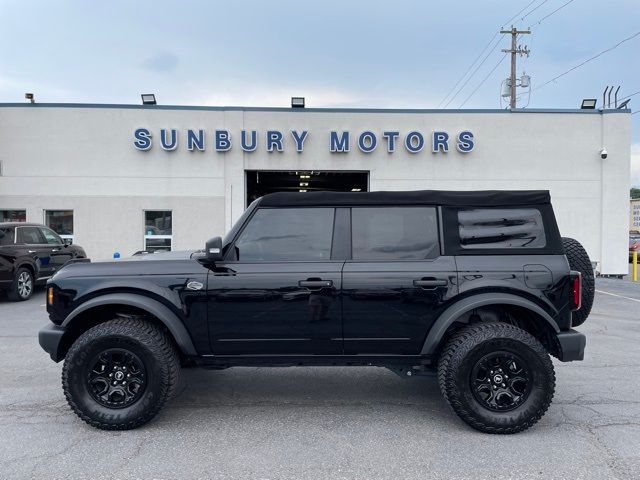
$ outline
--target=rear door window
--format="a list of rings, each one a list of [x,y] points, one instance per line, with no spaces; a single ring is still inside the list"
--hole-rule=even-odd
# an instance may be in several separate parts
[[[307,261],[321,261],[330,260],[333,234],[334,208],[280,208],[270,209],[264,208],[257,211],[240,234],[235,244],[235,256],[241,262]]]
[[[547,244],[544,226],[541,213],[537,208],[511,208],[507,209],[495,208],[487,208],[485,209],[464,209],[458,211],[458,227],[460,239],[460,244],[463,249],[520,249],[524,248],[533,249],[544,248]]]
[[[15,230],[17,230],[18,239],[17,243],[29,245],[30,244],[34,245],[45,244],[44,238],[42,237],[38,228],[34,227],[27,226],[25,227],[19,227]]]
[[[0,228],[0,246],[4,246],[13,245],[14,243],[14,235],[15,229],[13,228]]]
[[[432,207],[353,207],[352,212],[352,260],[421,260],[433,258],[439,255],[438,226],[436,209]]]

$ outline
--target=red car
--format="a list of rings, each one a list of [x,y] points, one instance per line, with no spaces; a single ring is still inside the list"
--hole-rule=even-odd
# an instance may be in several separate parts
[[[629,258],[631,261],[633,253],[634,252],[638,252],[638,253],[640,257],[640,233],[630,233],[629,240]]]

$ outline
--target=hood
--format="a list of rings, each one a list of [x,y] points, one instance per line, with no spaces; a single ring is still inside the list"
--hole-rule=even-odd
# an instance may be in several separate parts
[[[160,275],[172,275],[187,274],[204,267],[198,263],[193,254],[198,251],[174,251],[139,255],[110,261],[70,263],[63,267],[52,277],[52,281],[68,278],[89,277],[125,276]]]

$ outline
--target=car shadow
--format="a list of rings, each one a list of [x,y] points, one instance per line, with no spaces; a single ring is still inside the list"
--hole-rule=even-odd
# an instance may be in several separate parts
[[[44,298],[39,298],[45,294],[46,286],[44,285],[35,287],[31,297],[25,301],[11,301],[8,297],[6,291],[0,289],[0,304],[16,304],[27,303],[35,301],[44,301]]]
[[[298,405],[311,407],[341,405],[374,405],[378,404],[404,406],[414,406],[448,415],[450,411],[439,390],[436,376],[416,376],[405,379],[386,369],[373,367],[289,367],[279,368],[257,367],[237,367],[223,370],[183,369],[176,393],[168,410],[174,407],[187,408],[230,406]]]

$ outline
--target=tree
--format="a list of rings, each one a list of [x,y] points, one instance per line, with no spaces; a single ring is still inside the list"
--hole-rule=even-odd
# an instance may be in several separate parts
[[[631,188],[630,191],[630,198],[632,199],[636,199],[640,198],[640,188]]]

